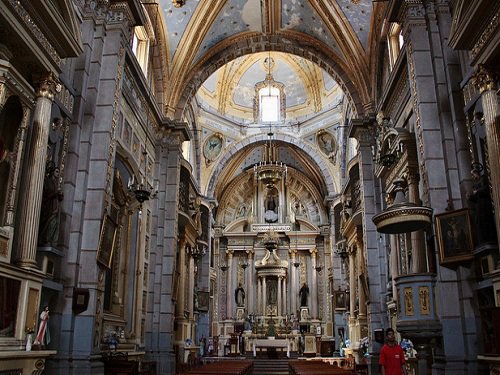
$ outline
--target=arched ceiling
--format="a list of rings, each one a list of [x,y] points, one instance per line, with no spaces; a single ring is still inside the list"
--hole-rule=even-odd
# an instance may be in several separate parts
[[[370,52],[373,48],[381,23],[377,14],[381,14],[385,5],[369,0],[187,0],[181,8],[174,7],[171,0],[159,0],[159,15],[164,23],[164,57],[167,61],[168,67],[165,79],[166,109],[168,117],[179,117],[179,103],[185,103],[187,95],[193,96],[207,77],[203,73],[208,70],[213,73],[213,64],[218,64],[215,70],[239,56],[270,49],[288,53],[297,48],[291,44],[298,44],[305,57],[312,60],[320,54],[314,52],[321,51],[321,59],[336,70],[338,75],[337,81],[343,88],[348,87],[347,95],[355,101],[357,112],[371,109],[370,70]],[[225,61],[220,61],[217,56],[224,56]],[[267,46],[261,40],[267,41]]]
[[[335,195],[340,189],[341,165],[335,153],[325,152],[319,139],[322,132],[334,138],[339,151],[344,149],[345,132],[344,128],[346,102],[350,102],[352,111],[359,117],[374,110],[372,102],[373,60],[385,9],[384,2],[368,0],[186,0],[181,8],[174,7],[171,0],[159,0],[154,16],[148,8],[151,19],[162,21],[161,27],[155,27],[161,50],[156,52],[165,67],[163,80],[164,103],[166,116],[178,120],[185,120],[188,107],[198,145],[202,150],[198,164],[200,168],[200,186],[203,193],[216,198],[224,191],[223,186],[235,180],[254,160],[263,141],[267,132],[254,118],[255,87],[271,71],[274,80],[284,85],[286,100],[286,120],[275,126],[276,139],[290,145],[299,145],[292,154],[280,150],[281,157],[291,158],[325,197]],[[210,158],[205,156],[211,141],[221,141],[222,151]]]

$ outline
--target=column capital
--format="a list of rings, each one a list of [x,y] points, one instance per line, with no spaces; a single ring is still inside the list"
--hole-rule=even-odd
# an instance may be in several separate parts
[[[226,254],[228,257],[232,257],[234,254],[234,250],[226,250]]]
[[[492,71],[487,69],[484,65],[479,65],[476,71],[471,78],[475,87],[482,93],[489,90],[496,90],[498,87],[495,75]]]
[[[36,77],[35,76],[36,96],[41,97],[49,99],[52,101],[54,98],[56,93],[60,92],[62,90],[62,86],[60,82],[54,73],[50,72],[50,73]]]

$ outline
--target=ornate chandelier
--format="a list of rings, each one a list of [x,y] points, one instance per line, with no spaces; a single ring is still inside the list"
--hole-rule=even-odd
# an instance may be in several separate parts
[[[276,154],[276,146],[272,143],[272,139],[274,134],[270,131],[268,134],[269,141],[266,145],[266,149],[264,161],[258,162],[260,163],[254,165],[254,173],[257,179],[262,182],[268,189],[272,189],[281,179],[285,179],[287,174],[287,165],[282,162],[277,161]]]

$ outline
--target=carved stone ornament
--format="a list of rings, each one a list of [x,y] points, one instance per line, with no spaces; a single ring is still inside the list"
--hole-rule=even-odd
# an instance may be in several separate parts
[[[497,86],[493,75],[481,64],[478,69],[475,73],[472,78],[474,84],[481,93],[485,91],[491,90],[495,90]]]

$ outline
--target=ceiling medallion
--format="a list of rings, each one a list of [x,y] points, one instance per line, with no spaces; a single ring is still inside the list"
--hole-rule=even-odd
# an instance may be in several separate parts
[[[172,4],[173,2],[174,7],[179,8],[183,6],[184,4],[185,6],[185,0],[172,0]]]

